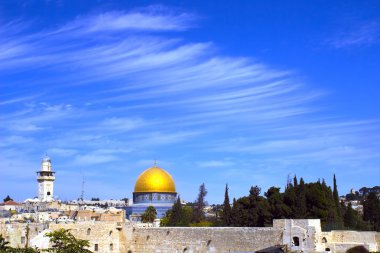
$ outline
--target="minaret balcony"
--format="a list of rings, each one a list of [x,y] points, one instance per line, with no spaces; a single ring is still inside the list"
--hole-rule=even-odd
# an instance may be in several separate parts
[[[55,172],[49,171],[39,171],[37,172],[36,172],[39,178],[40,177],[46,176],[50,177],[54,177]]]
[[[41,176],[43,177],[39,176],[41,177],[37,177],[37,181],[41,182],[42,181],[55,181],[55,177],[54,176],[48,177],[50,176]]]

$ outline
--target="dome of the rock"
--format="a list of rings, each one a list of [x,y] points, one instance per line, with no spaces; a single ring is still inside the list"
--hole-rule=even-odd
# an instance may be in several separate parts
[[[135,193],[176,193],[175,183],[170,174],[163,169],[156,166],[154,166],[141,173],[136,182],[134,190]]]

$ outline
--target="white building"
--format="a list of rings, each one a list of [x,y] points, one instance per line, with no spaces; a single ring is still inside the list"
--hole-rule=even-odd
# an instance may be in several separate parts
[[[46,156],[42,159],[40,171],[37,172],[38,190],[38,199],[42,202],[49,202],[53,201],[54,185],[55,178],[54,174],[56,173],[51,170],[51,159],[47,156]]]

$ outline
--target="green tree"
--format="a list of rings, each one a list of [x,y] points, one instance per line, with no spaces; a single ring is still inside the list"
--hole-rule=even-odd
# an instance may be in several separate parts
[[[349,203],[346,210],[344,217],[344,226],[349,229],[356,229],[357,225],[357,214],[354,209],[353,211],[352,204],[350,202]]]
[[[189,226],[191,222],[192,218],[193,209],[189,206],[184,206],[182,209],[182,211],[181,220],[179,225],[182,226]]]
[[[341,210],[338,191],[336,180],[336,177],[334,173],[333,182],[333,195],[335,207],[336,216],[336,220],[337,228],[343,228],[344,221],[343,220],[343,216]]]
[[[174,204],[171,211],[168,223],[167,225],[170,226],[179,226],[181,222],[183,213],[182,208],[182,206],[181,201],[179,195],[175,204],[174,202]]]
[[[223,225],[225,226],[229,226],[232,224],[231,209],[229,197],[228,190],[228,184],[226,184],[225,191],[224,203],[223,204],[222,217]]]
[[[267,199],[268,204],[269,206],[269,210],[271,215],[271,219],[281,219],[285,218],[289,216],[291,212],[291,210],[284,202],[283,198],[283,194],[280,193],[280,188],[274,187],[270,187],[272,188],[269,188],[265,194],[264,194]]]
[[[370,192],[365,199],[363,203],[363,218],[365,221],[369,221],[374,230],[380,231],[380,200],[378,196],[377,196],[375,192]]]
[[[4,237],[0,234],[0,252],[9,252],[10,248],[11,249],[9,245],[9,242],[6,241]]]
[[[285,205],[287,205],[291,212],[290,213],[286,218],[295,218],[295,214],[296,208],[297,198],[295,189],[291,183],[288,183],[284,193],[283,196],[284,201]]]
[[[3,199],[3,202],[12,201],[14,200],[8,195],[7,194],[6,198]]]
[[[295,204],[294,217],[298,219],[303,219],[307,217],[307,210],[306,187],[303,179],[301,176],[300,181],[300,183],[296,186],[295,187],[295,191],[297,198],[297,200]]]
[[[256,185],[255,187],[251,186],[249,193],[248,199],[249,201],[248,212],[248,216],[247,225],[251,227],[253,227],[257,226],[259,218],[258,207],[258,202],[259,196],[261,189]]]
[[[341,214],[339,206],[339,196],[337,187],[336,178],[335,174],[334,173],[333,180],[333,192],[334,202],[337,210],[338,216],[341,216]]]
[[[157,213],[156,209],[152,206],[148,206],[144,213],[142,215],[142,222],[149,222],[151,223],[156,219]]]
[[[47,233],[46,236],[50,238],[50,242],[52,243],[52,247],[47,250],[48,252],[59,253],[91,253],[91,251],[87,249],[86,248],[90,246],[89,241],[85,240],[77,239],[71,234],[69,230],[64,229],[60,229],[55,231]]]
[[[293,185],[296,189],[298,185],[298,181],[296,175],[295,175],[293,179]]]
[[[247,196],[237,199],[233,199],[232,213],[233,221],[233,226],[241,227],[245,227],[250,225],[248,223],[249,209],[250,204],[249,202],[249,198]]]
[[[166,211],[165,216],[160,219],[160,226],[163,227],[169,226],[169,222],[172,210],[173,209],[170,209]]]
[[[204,207],[206,206],[205,201],[205,196],[207,195],[207,191],[204,183],[202,183],[199,188],[199,192],[198,197],[196,201],[195,206],[193,210],[193,214],[192,221],[196,223],[198,223],[201,221],[205,220],[205,218]]]

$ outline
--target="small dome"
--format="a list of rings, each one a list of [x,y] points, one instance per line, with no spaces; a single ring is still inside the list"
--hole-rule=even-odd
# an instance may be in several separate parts
[[[161,168],[155,166],[146,170],[140,174],[137,180],[135,185],[134,192],[154,192],[176,193],[175,183],[170,174]]]

